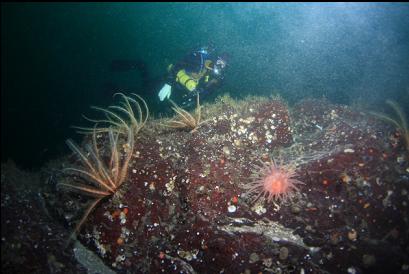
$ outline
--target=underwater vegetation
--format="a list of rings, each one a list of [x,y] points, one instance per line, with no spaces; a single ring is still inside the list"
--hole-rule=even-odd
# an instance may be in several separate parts
[[[87,181],[93,183],[93,185],[80,184],[74,183],[60,183],[59,186],[62,186],[96,198],[94,202],[89,206],[84,215],[75,228],[74,233],[78,232],[80,228],[94,207],[105,197],[115,194],[116,190],[121,186],[125,179],[127,174],[129,161],[134,147],[133,134],[132,130],[129,130],[128,140],[126,144],[126,153],[122,164],[120,164],[120,152],[118,146],[118,134],[114,135],[113,130],[108,131],[110,143],[109,146],[111,149],[111,158],[108,166],[105,165],[99,151],[95,131],[94,133],[92,146],[88,144],[87,147],[87,153],[85,153],[76,145],[70,140],[67,141],[68,146],[77,154],[83,165],[83,168],[66,168],[64,171],[72,172],[88,179]],[[88,157],[85,155],[91,155]]]
[[[182,129],[186,128],[191,130],[190,132],[192,133],[196,131],[200,125],[201,125],[207,121],[201,121],[201,107],[199,101],[199,94],[197,94],[196,107],[193,115],[191,114],[187,111],[180,107],[174,102],[171,100],[169,100],[172,105],[172,109],[174,110],[177,115],[177,116],[169,121],[168,120],[166,124],[163,124],[168,127],[178,129]]]
[[[101,127],[97,128],[97,124],[92,130],[92,143],[86,145],[86,152],[82,151],[72,140],[67,140],[67,144],[76,155],[82,164],[82,167],[65,168],[63,171],[77,174],[91,184],[67,183],[59,183],[60,186],[77,191],[82,194],[96,198],[90,205],[75,228],[74,233],[78,232],[88,216],[103,198],[113,195],[125,180],[128,172],[128,168],[134,149],[134,136],[144,127],[149,115],[149,110],[144,100],[135,94],[134,96],[144,103],[145,109],[144,113],[139,103],[134,99],[123,94],[118,94],[123,99],[120,106],[110,106],[109,108],[121,111],[126,114],[125,118],[109,110],[97,107],[92,107],[106,114],[107,120],[90,120],[97,123],[106,123],[109,127]],[[105,163],[106,156],[101,153],[106,153],[106,147],[101,149],[98,144],[97,134],[108,133],[109,142],[107,146],[110,154],[108,164]],[[127,136],[126,140],[121,149],[119,145],[121,134]],[[132,106],[131,101],[137,110],[138,116],[135,116]],[[87,132],[92,129],[77,127],[85,132]],[[139,117],[138,121],[136,117]]]
[[[398,117],[389,116],[386,114],[375,112],[371,112],[372,114],[393,125],[394,125],[401,135],[405,144],[407,151],[409,151],[409,129],[407,120],[404,112],[397,102],[396,102],[392,100],[386,100],[386,104],[388,104],[394,111],[397,116]]]
[[[79,133],[102,133],[112,131],[127,135],[130,130],[132,130],[135,137],[144,126],[149,117],[149,109],[145,101],[139,95],[132,93],[131,96],[127,96],[122,93],[117,93],[113,95],[121,97],[120,105],[109,106],[107,109],[94,106],[90,107],[105,114],[106,118],[101,120],[91,119],[83,115],[84,118],[89,121],[95,123],[95,127],[73,127],[80,130]],[[125,117],[121,117],[120,112],[126,115]],[[143,112],[141,105],[138,101],[139,100],[144,108]],[[119,113],[111,111],[116,109]],[[106,125],[104,126],[96,126],[99,124]],[[134,108],[137,112],[135,114]]]

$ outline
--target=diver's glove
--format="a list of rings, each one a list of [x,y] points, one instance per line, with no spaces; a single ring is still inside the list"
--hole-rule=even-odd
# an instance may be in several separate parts
[[[172,88],[169,84],[165,84],[160,91],[158,95],[161,102],[162,101],[166,98],[169,99],[169,98],[171,94],[171,88]]]

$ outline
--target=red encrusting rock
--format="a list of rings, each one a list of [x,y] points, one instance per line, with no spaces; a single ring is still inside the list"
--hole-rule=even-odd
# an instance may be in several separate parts
[[[408,243],[408,177],[409,169],[407,153],[402,143],[392,146],[389,136],[393,134],[393,129],[370,116],[347,106],[334,105],[322,100],[304,100],[291,109],[279,99],[230,104],[222,102],[215,106],[205,105],[203,111],[204,119],[209,119],[195,132],[179,130],[160,129],[152,123],[137,137],[134,156],[130,164],[127,181],[115,195],[101,204],[90,217],[79,236],[82,242],[95,249],[109,266],[137,273],[181,273],[215,273],[276,272],[320,273],[325,271],[346,273],[359,272],[375,273],[380,266],[387,266],[391,273],[409,266],[407,252],[400,243]],[[282,203],[251,203],[251,199],[245,196],[242,186],[247,183],[256,163],[276,157],[296,166],[296,177],[304,185],[298,185],[300,192],[295,198]]]

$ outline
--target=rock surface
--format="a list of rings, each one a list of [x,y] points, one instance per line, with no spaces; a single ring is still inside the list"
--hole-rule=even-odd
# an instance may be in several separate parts
[[[151,121],[136,138],[135,150],[129,167],[127,180],[115,195],[102,201],[89,217],[78,236],[81,243],[100,256],[107,266],[118,272],[141,273],[379,273],[386,269],[390,273],[404,273],[409,270],[408,230],[409,160],[402,140],[396,136],[395,129],[371,116],[347,106],[335,105],[323,100],[303,100],[290,109],[282,100],[253,98],[238,102],[224,96],[214,104],[203,106],[203,117],[206,122],[195,132],[158,127],[159,121]],[[282,164],[295,165],[297,178],[304,183],[293,198],[283,203],[252,203],[242,186],[248,182],[257,164],[273,159]],[[84,210],[85,198],[78,195],[59,193],[48,201],[67,220],[73,222]],[[10,217],[10,204],[4,205],[2,192],[2,209],[7,213],[3,225]],[[7,243],[9,249],[9,236],[1,244]],[[66,160],[74,164],[74,157]],[[104,144],[104,135],[99,141]]]

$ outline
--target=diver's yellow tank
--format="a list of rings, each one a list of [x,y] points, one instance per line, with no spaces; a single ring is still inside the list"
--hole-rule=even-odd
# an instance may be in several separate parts
[[[177,73],[176,80],[178,82],[184,86],[190,91],[191,91],[195,90],[198,84],[198,81],[194,79],[190,76],[187,74],[185,70],[181,70]]]

